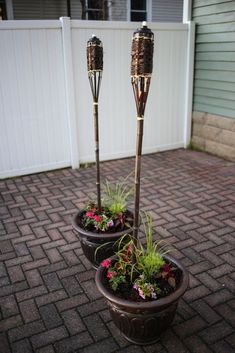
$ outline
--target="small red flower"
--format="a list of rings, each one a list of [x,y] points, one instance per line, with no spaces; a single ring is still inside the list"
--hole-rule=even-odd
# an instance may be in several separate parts
[[[93,218],[94,215],[92,211],[88,211],[87,213],[86,211],[86,217],[91,218]]]
[[[162,271],[167,273],[171,271],[171,266],[168,264],[164,264],[161,269],[162,269]]]
[[[106,259],[101,262],[101,266],[104,267],[108,268],[111,264],[112,260],[111,262],[111,259]]]
[[[117,275],[117,272],[113,271],[108,271],[107,274],[107,278],[111,279],[113,277]]]
[[[102,221],[102,217],[97,215],[94,215],[93,217],[96,222],[101,222]]]

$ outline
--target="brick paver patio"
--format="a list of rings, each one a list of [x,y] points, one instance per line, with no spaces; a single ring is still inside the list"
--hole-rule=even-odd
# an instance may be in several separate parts
[[[114,352],[127,353],[138,352],[153,353],[230,353],[235,352],[235,296],[235,164],[200,152],[179,150],[144,156],[142,168],[142,209],[152,211],[157,236],[174,245],[177,250],[174,255],[181,259],[190,272],[190,286],[179,306],[174,323],[157,344],[144,347],[138,347],[127,342],[118,332],[112,322],[105,302],[96,289],[94,282],[94,271],[83,256],[78,238],[73,232],[71,226],[71,219],[78,208],[83,206],[88,196],[95,196],[95,168],[91,167],[78,170],[68,169],[0,181],[0,261],[0,353],[33,353],[109,353]],[[103,178],[114,180],[127,175],[134,167],[134,158],[102,163],[101,169]]]

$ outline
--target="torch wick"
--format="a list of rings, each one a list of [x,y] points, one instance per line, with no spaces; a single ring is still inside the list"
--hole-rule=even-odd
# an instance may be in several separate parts
[[[143,21],[142,24],[143,27],[147,27],[147,22],[145,21]]]

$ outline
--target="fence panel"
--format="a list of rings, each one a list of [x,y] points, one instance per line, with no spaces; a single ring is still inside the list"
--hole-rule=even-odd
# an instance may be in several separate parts
[[[32,21],[27,22],[13,21],[8,27],[1,28],[0,33],[0,115],[0,139],[1,143],[0,152],[0,177],[7,177],[63,167],[70,165],[69,133],[66,109],[63,52],[61,37],[61,26],[59,21],[51,23],[55,25],[48,29],[44,20],[40,28],[39,24],[32,29]]]
[[[135,154],[135,145],[136,115],[134,98],[130,81],[130,54],[132,34],[137,24],[123,22],[119,23],[82,22],[73,20],[72,25],[72,44],[77,117],[78,121],[78,137],[80,162],[94,161],[93,123],[92,116],[92,101],[86,68],[86,43],[93,33],[102,40],[104,49],[104,69],[100,95],[100,135],[101,139],[100,150],[102,160],[131,156]],[[187,40],[188,32],[187,25],[179,24],[161,24],[151,23],[151,28],[155,35],[154,67],[148,102],[146,107],[143,152],[148,153],[169,149],[184,147],[185,101],[185,89],[187,58]]]
[[[81,21],[65,18],[60,21],[6,21],[0,24],[0,136],[1,143],[0,154],[0,178],[37,172],[69,166],[75,166],[81,163],[94,161],[94,142],[92,100],[87,74],[86,53],[87,41],[94,32],[102,40],[104,48],[104,69],[100,95],[100,146],[101,160],[132,156],[135,152],[136,111],[130,79],[130,52],[132,35],[137,23]],[[187,84],[188,46],[189,31],[187,24],[163,24],[151,23],[150,27],[155,32],[155,44],[153,76],[146,110],[143,152],[148,153],[185,146],[186,108],[185,101]]]

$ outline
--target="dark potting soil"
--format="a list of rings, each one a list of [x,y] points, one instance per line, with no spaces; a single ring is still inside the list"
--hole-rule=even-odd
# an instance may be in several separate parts
[[[158,300],[158,299],[163,298],[169,295],[177,290],[181,282],[182,278],[182,271],[178,268],[174,270],[174,277],[176,285],[177,286],[173,287],[168,283],[168,279],[162,278],[157,278],[155,279],[155,283],[160,290],[160,293],[157,294],[157,299],[156,299],[148,298],[144,299],[140,297],[137,290],[133,288],[133,282],[132,284],[128,283],[124,283],[119,286],[118,290],[114,291],[111,287],[109,283],[109,281],[107,277],[105,277],[105,281],[104,284],[107,289],[115,296],[121,299],[129,300],[135,302],[145,302]],[[175,268],[175,265],[169,263],[169,265]]]

